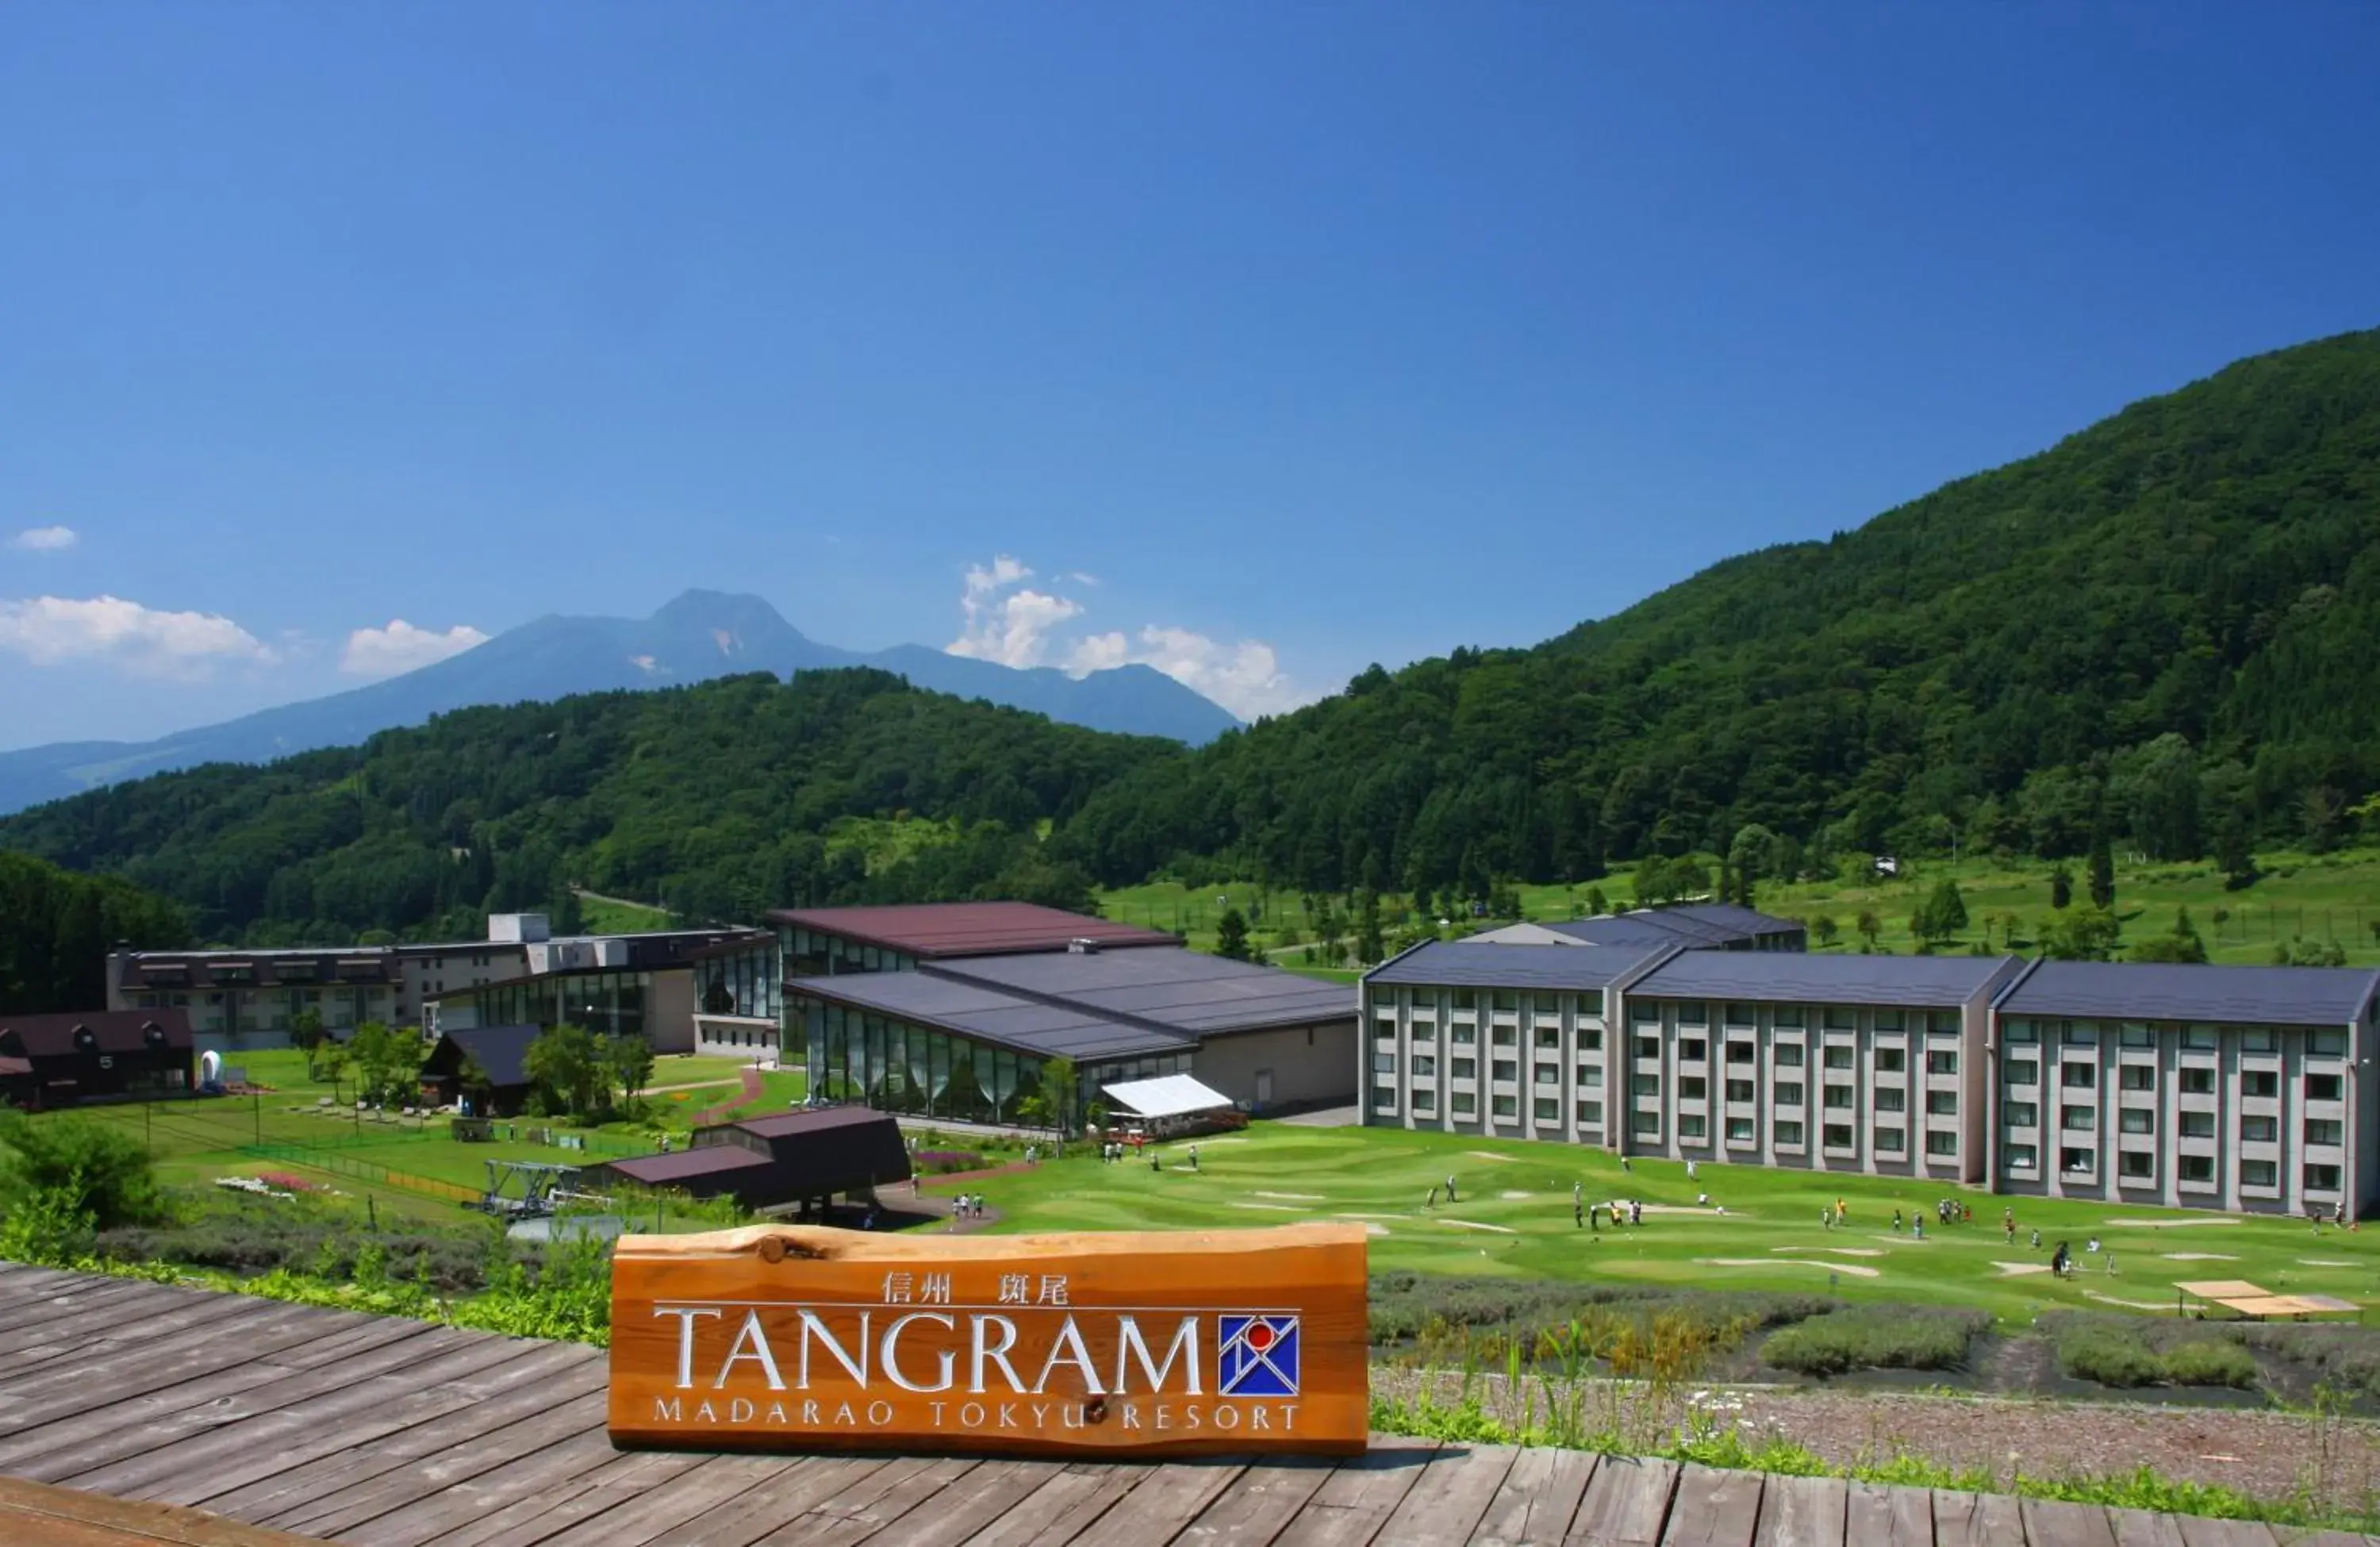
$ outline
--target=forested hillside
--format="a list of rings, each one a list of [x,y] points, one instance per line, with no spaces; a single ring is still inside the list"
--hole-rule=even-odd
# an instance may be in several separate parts
[[[737,676],[679,690],[612,693],[451,713],[421,728],[381,733],[361,748],[307,753],[263,768],[221,763],[99,790],[0,821],[0,843],[80,871],[115,872],[185,904],[201,939],[248,944],[352,939],[367,932],[439,938],[476,932],[483,911],[569,907],[567,885],[663,900],[683,918],[751,920],[770,906],[880,899],[1022,896],[1067,905],[1086,902],[1089,880],[1079,868],[1051,863],[1037,835],[1041,824],[1069,817],[1096,788],[1144,762],[1178,754],[1174,742],[1091,733],[1016,711],[916,691],[880,671]],[[835,818],[899,814],[954,822],[959,834],[871,876],[859,851],[830,852],[821,835]]]
[[[2380,333],[2358,333],[2247,360],[2172,395],[2143,402],[2030,459],[1954,483],[1828,542],[1787,544],[1724,562],[1621,614],[1527,651],[1459,651],[1395,674],[1369,669],[1343,695],[1228,737],[1187,760],[1149,765],[1095,798],[1063,834],[1066,849],[1111,884],[1210,865],[1297,887],[1483,885],[1488,875],[1543,880],[1592,875],[1608,858],[1730,848],[1749,826],[1753,852],[1791,868],[1810,850],[2008,849],[2053,857],[2082,852],[2095,826],[2160,859],[2276,838],[2328,845],[2380,774]]]
[[[104,956],[119,940],[139,947],[172,948],[188,944],[188,926],[180,909],[120,880],[77,875],[25,856],[0,852],[0,1016],[95,1009],[105,1005]]]

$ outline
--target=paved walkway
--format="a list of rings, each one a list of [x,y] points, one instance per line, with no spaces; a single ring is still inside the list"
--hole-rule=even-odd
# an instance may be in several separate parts
[[[747,1067],[738,1072],[739,1095],[695,1114],[690,1120],[692,1126],[698,1127],[726,1122],[729,1114],[759,1099],[765,1090],[759,1071],[756,1068]]]

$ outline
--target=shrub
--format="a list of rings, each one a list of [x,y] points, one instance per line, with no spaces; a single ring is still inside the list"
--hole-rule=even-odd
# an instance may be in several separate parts
[[[2071,1378],[2093,1381],[2110,1387],[2131,1388],[2159,1383],[2167,1378],[2165,1363],[2139,1333],[2101,1324],[2074,1323],[2059,1330],[2057,1346],[2060,1370]]]
[[[1950,1370],[1964,1364],[1972,1338],[1989,1325],[1989,1316],[1980,1312],[1890,1307],[1856,1307],[1829,1312],[1786,1327],[1772,1334],[1761,1349],[1761,1361],[1774,1368],[1822,1378],[1857,1369],[1882,1368]]]
[[[2254,1358],[2240,1344],[2223,1339],[2204,1339],[2180,1344],[2163,1356],[2168,1379],[2176,1385],[2223,1386],[2248,1390],[2255,1385],[2259,1372]]]
[[[920,1150],[912,1154],[913,1170],[922,1175],[942,1175],[974,1171],[984,1168],[985,1159],[979,1152],[942,1150]]]
[[[157,1218],[163,1207],[146,1153],[140,1142],[114,1127],[70,1115],[36,1120],[12,1111],[0,1110],[0,1147],[8,1152],[11,1191],[44,1194],[67,1200],[99,1229]]]

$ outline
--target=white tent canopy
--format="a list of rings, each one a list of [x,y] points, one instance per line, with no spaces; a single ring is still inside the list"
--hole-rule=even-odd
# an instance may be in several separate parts
[[[1104,1086],[1105,1094],[1125,1110],[1147,1119],[1161,1119],[1232,1107],[1233,1102],[1187,1075],[1179,1074]]]

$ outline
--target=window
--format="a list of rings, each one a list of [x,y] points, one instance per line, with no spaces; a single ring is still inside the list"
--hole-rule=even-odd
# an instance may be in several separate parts
[[[1874,1147],[1878,1154],[1901,1154],[1905,1148],[1905,1129],[1897,1127],[1879,1127],[1874,1131]]]
[[[2277,1035],[2272,1029],[2242,1029],[2240,1039],[2240,1049],[2243,1053],[2257,1054],[2270,1054],[2277,1051]]]
[[[1422,1089],[1413,1091],[1411,1099],[1414,1111],[1417,1115],[1432,1113],[1435,1108],[1435,1092],[1427,1089]]]
[[[1755,1139],[1755,1120],[1748,1117],[1733,1117],[1727,1120],[1726,1136],[1730,1143],[1749,1143]]]
[[[1827,1085],[1824,1090],[1824,1104],[1827,1108],[1836,1110],[1849,1110],[1852,1105],[1852,1087],[1846,1085]]]
[[[2341,1169],[2339,1165],[2327,1163],[2308,1163],[2303,1168],[2303,1188],[2310,1192],[2331,1192],[2338,1190],[2340,1186]]]
[[[2010,1170],[2033,1171],[2037,1167],[2037,1153],[2034,1146],[2028,1143],[2009,1144],[2004,1151],[2005,1167]]]
[[[1581,1051],[1600,1051],[1602,1044],[1602,1033],[1600,1029],[1582,1029],[1578,1033],[1578,1046]]]
[[[2338,1075],[2320,1074],[2307,1076],[2305,1079],[2305,1100],[2312,1102],[2336,1102],[2341,1100],[2342,1078]]]
[[[2178,1070],[2180,1092],[2189,1095],[2212,1095],[2215,1090],[2215,1070],[2210,1067],[2186,1066]]]
[[[1688,1139],[1704,1139],[1706,1136],[1706,1118],[1701,1114],[1684,1114],[1680,1116],[1679,1138]]]
[[[2128,1134],[2149,1135],[2155,1131],[2154,1110],[2139,1108],[2124,1108],[2119,1113],[2119,1131]]]
[[[1659,1129],[1659,1116],[1658,1113],[1640,1110],[1631,1113],[1631,1129],[1633,1134],[1641,1137],[1657,1137]]]
[[[2010,1059],[2006,1066],[2006,1082],[2012,1086],[2032,1086],[2038,1082],[2038,1062],[2034,1059]]]
[[[1682,1026],[1702,1027],[1706,1025],[1708,1020],[1707,1004],[1700,1001],[1685,1001],[1679,1004],[1677,1009],[1677,1021]]]
[[[1560,1066],[1553,1063],[1539,1063],[1535,1066],[1535,1083],[1539,1086],[1558,1086],[1560,1082]]]
[[[1930,1049],[1926,1055],[1926,1071],[1929,1075],[1941,1076],[1955,1076],[1959,1070],[1959,1053],[1954,1049]]]
[[[1535,1045],[1540,1049],[1559,1049],[1561,1040],[1559,1027],[1541,1024],[1535,1028]]]
[[[2277,1119],[2269,1115],[2246,1115],[2240,1119],[2240,1139],[2247,1142],[2274,1142],[2277,1137]]]
[[[1397,1107],[1397,1093],[1394,1086],[1383,1084],[1376,1087],[1375,1095],[1375,1106],[1377,1111],[1394,1113]]]
[[[1584,1017],[1600,1017],[1603,1012],[1603,998],[1601,990],[1581,991],[1577,1004],[1577,1014]]]
[[[2244,1188],[2273,1188],[2277,1187],[2277,1163],[2270,1160],[2243,1160],[2240,1166],[2241,1183]]]
[[[1751,1065],[1756,1061],[1755,1048],[1754,1043],[1748,1041],[1731,1041],[1726,1044],[1726,1062],[1731,1065]]]
[[[1772,1024],[1779,1028],[1802,1028],[1805,1023],[1804,1010],[1802,1006],[1781,1005],[1775,1007],[1772,1014]]]
[[[1955,1116],[1959,1110],[1958,1093],[1954,1091],[1930,1091],[1927,1095],[1927,1111],[1929,1115],[1944,1116]]]
[[[1898,1032],[1903,1029],[1904,1018],[1901,1011],[1895,1009],[1880,1009],[1874,1012],[1874,1029],[1880,1032]]]
[[[1393,1052],[1377,1052],[1373,1056],[1372,1066],[1375,1073],[1393,1076],[1397,1067],[1397,1057]]]
[[[2009,1127],[2030,1127],[2037,1124],[2037,1108],[2035,1103],[2029,1102],[2009,1102],[2003,1107],[2004,1123]]]
[[[1856,1013],[1852,1008],[1841,1006],[1827,1006],[1823,1012],[1821,1023],[1824,1029],[1830,1030],[1854,1030],[1857,1026]]]
[[[1679,1046],[1679,1058],[1685,1062],[1701,1062],[1706,1060],[1707,1053],[1706,1039],[1689,1038],[1681,1040]]]
[[[2095,1109],[2089,1106],[2069,1105],[2061,1108],[2060,1122],[2061,1128],[2070,1132],[2082,1132],[2094,1131],[2095,1125]]]
[[[2034,1022],[2029,1018],[2010,1018],[2005,1023],[2005,1039],[2009,1043],[2021,1044],[2035,1043],[2038,1039],[2038,1031]]]
[[[1492,1115],[1500,1118],[1510,1118],[1517,1115],[1517,1097],[1511,1095],[1499,1094],[1492,1097]]]
[[[1586,1126],[1600,1126],[1603,1116],[1601,1101],[1581,1100],[1575,1102],[1576,1118],[1579,1124]]]
[[[1829,1044],[1824,1048],[1824,1066],[1829,1069],[1851,1069],[1853,1066],[1853,1050],[1849,1044]]]
[[[1750,1102],[1756,1099],[1756,1090],[1755,1081],[1748,1079],[1728,1079],[1725,1083],[1725,1099],[1730,1102]]]
[[[1575,1084],[1582,1088],[1600,1088],[1603,1082],[1603,1073],[1600,1067],[1582,1066],[1576,1070]]]
[[[2154,1066],[2143,1064],[2126,1064],[2119,1067],[2119,1089],[2131,1091],[2145,1091],[2155,1089],[2155,1070]]]
[[[1556,1098],[1538,1098],[1534,1101],[1534,1114],[1536,1121],[1542,1124],[1556,1124],[1560,1122],[1560,1101]]]
[[[1880,1112],[1900,1113],[1905,1111],[1905,1092],[1902,1089],[1888,1087],[1879,1087],[1873,1091],[1874,1109]]]
[[[2271,1070],[2251,1070],[2241,1072],[2241,1093],[2245,1098],[2272,1098],[2278,1094],[2278,1074]]]
[[[1937,1035],[1956,1035],[1961,1031],[1961,1016],[1960,1012],[1937,1010],[1930,1013],[1926,1020],[1931,1032]]]
[[[1457,988],[1452,994],[1452,1007],[1459,1010],[1470,1010],[1476,1008],[1476,994],[1475,990],[1468,988]]]
[[[1500,1047],[1513,1047],[1517,1045],[1517,1029],[1512,1026],[1500,1024],[1493,1027],[1491,1032],[1491,1041],[1493,1045]]]
[[[2214,1135],[2214,1114],[2184,1112],[2179,1115],[2180,1135],[2185,1139],[2212,1139]]]
[[[1798,1148],[1803,1144],[1803,1126],[1800,1121],[1781,1120],[1774,1125],[1775,1142],[1780,1147]]]
[[[1458,1080],[1472,1080],[1476,1078],[1476,1060],[1471,1057],[1458,1056],[1451,1059],[1451,1075]]]
[[[1660,1090],[1659,1077],[1654,1074],[1637,1073],[1631,1076],[1630,1086],[1632,1096],[1658,1096]]]
[[[2095,1172],[2095,1154],[2092,1149],[2080,1147],[2063,1147],[2060,1151],[2060,1170],[2067,1175],[2088,1175]]]
[[[2346,1032],[2339,1030],[2316,1030],[2307,1034],[2305,1053],[2313,1056],[2343,1056],[2348,1049]]]
[[[2185,1029],[2181,1036],[2181,1045],[2186,1049],[2196,1051],[2213,1051],[2218,1046],[2216,1030],[2213,1026],[2202,1025],[2193,1025]]]
[[[1559,996],[1551,993],[1540,992],[1534,996],[1533,1006],[1536,1015],[1540,1017],[1558,1016],[1560,1012]]]
[[[1954,1156],[1958,1152],[1959,1137],[1955,1131],[1936,1129],[1927,1131],[1925,1149],[1928,1156]]]
[[[1460,1045],[1476,1045],[1476,1027],[1470,1023],[1456,1023],[1451,1026],[1450,1035],[1451,1042]]]
[[[1804,1098],[1804,1088],[1802,1081],[1779,1081],[1774,1088],[1774,1098],[1776,1104],[1782,1106],[1797,1106],[1802,1105]]]
[[[1640,1026],[1658,1026],[1661,1017],[1659,1005],[1656,1002],[1645,1000],[1632,1002],[1631,1021]]]
[[[1732,1027],[1749,1027],[1756,1024],[1755,1006],[1745,1003],[1729,1003],[1725,1010],[1726,1025]]]
[[[1491,1061],[1491,1076],[1494,1080],[1503,1082],[1513,1082],[1517,1080],[1517,1062],[1507,1059],[1496,1059]]]
[[[1905,1050],[1898,1047],[1888,1047],[1879,1046],[1875,1050],[1874,1064],[1876,1070],[1880,1073],[1900,1073],[1905,1070]]]
[[[2061,1023],[2061,1041],[2067,1046],[2095,1046],[2098,1039],[2096,1023],[2089,1021],[2070,1021]]]
[[[2211,1184],[2215,1178],[2215,1164],[2213,1156],[2184,1154],[2177,1158],[2177,1170],[2180,1180],[2185,1183]]]
[[[2156,1040],[2153,1028],[2142,1023],[2126,1023],[2121,1027],[2119,1045],[2126,1048],[2155,1048]]]
[[[2129,1150],[2119,1152],[2119,1176],[2129,1180],[2153,1179],[2155,1173],[2155,1157],[2152,1151]]]
[[[1412,1057],[1412,1073],[1416,1079],[1435,1078],[1437,1059],[1431,1054],[1416,1054]],[[1469,1060],[1455,1060],[1458,1069]]]
[[[2089,1090],[2096,1087],[2096,1065],[2085,1063],[2065,1063],[2060,1066],[2060,1080],[2063,1087],[2070,1090]]]
[[[1797,1042],[1777,1044],[1773,1049],[1773,1061],[1776,1066],[1798,1068],[1803,1066],[1803,1047]]]
[[[1825,1148],[1848,1150],[1853,1148],[1854,1143],[1852,1127],[1847,1124],[1827,1124],[1822,1127],[1822,1142]]]
[[[1379,1018],[1376,1021],[1376,1036],[1382,1040],[1393,1040],[1397,1034],[1397,1023],[1392,1016]]]
[[[1690,1076],[1682,1078],[1679,1093],[1680,1100],[1698,1102],[1706,1100],[1707,1081],[1704,1077]]]
[[[2303,1141],[2309,1145],[2337,1146],[2343,1142],[2343,1123],[2334,1119],[2312,1119],[2305,1122],[2303,1131]]]
[[[1658,1059],[1660,1055],[1660,1042],[1658,1038],[1639,1036],[1635,1041],[1635,1056],[1641,1059]]]
[[[1435,1023],[1431,1020],[1417,1017],[1413,1021],[1411,1027],[1412,1040],[1417,1042],[1433,1041],[1435,1036]]]
[[[1476,1115],[1476,1096],[1475,1092],[1465,1091],[1456,1091],[1451,1094],[1451,1104],[1452,1115],[1459,1116],[1473,1116]]]

